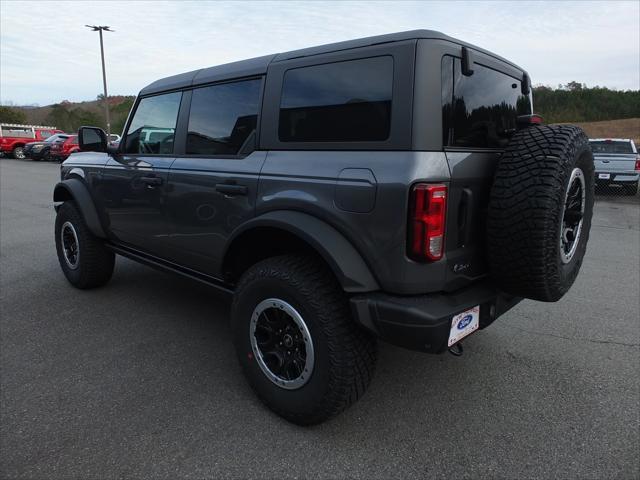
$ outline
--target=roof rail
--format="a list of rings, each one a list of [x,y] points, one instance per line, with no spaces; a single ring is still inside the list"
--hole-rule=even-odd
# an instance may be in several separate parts
[[[5,127],[20,127],[35,128],[52,129],[56,129],[56,127],[54,126],[33,125],[16,124],[4,123],[0,123],[0,126]]]

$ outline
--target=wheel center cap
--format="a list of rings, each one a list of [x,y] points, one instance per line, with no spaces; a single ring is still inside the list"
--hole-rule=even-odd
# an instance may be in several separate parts
[[[285,334],[283,338],[283,342],[286,347],[288,348],[292,346],[293,346],[293,337],[289,334]]]

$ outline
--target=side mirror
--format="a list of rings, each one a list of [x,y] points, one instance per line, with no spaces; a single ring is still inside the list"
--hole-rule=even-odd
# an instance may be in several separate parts
[[[97,127],[86,127],[84,126],[79,128],[78,133],[78,140],[80,151],[107,152],[107,135],[103,130]]]

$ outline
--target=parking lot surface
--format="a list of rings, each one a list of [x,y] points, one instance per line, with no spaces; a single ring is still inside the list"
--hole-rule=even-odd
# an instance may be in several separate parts
[[[304,429],[287,423],[262,406],[243,379],[230,340],[227,303],[208,288],[119,258],[113,279],[105,288],[89,291],[75,290],[64,280],[55,255],[52,189],[59,176],[58,164],[0,159],[0,421],[0,478],[215,477],[258,478],[447,478],[639,478],[640,319],[640,206],[637,198],[598,199],[587,256],[575,286],[558,304],[525,301],[488,328],[465,340],[463,357],[425,355],[381,344],[377,374],[366,396],[345,413],[324,425]]]

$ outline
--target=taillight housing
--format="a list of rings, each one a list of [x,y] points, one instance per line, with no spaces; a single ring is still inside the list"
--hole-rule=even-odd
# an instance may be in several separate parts
[[[447,194],[447,186],[442,184],[433,184],[419,183],[414,185],[411,190],[409,204],[408,235],[407,249],[409,257],[417,261],[436,261],[442,259],[444,252],[444,242]]]
[[[635,164],[635,171],[640,171],[640,157],[639,155],[636,159]]]
[[[528,115],[521,115],[517,117],[517,126],[520,128],[524,128],[533,125],[543,125],[543,117],[537,114],[530,114]]]

